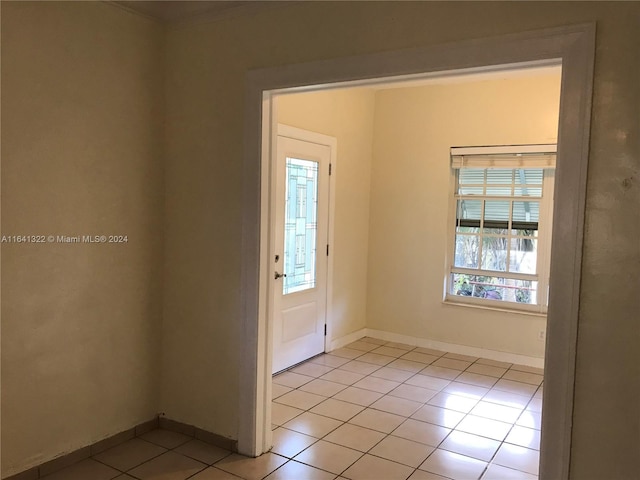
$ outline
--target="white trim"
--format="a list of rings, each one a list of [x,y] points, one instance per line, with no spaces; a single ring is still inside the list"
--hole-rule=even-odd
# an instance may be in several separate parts
[[[447,306],[480,309],[503,312],[534,317],[545,318],[545,320],[547,316],[546,312],[540,312],[539,310],[511,309],[503,305],[508,302],[496,301],[492,303],[487,303],[488,301],[480,303],[467,302],[463,301],[457,301],[458,299],[469,298],[460,296],[448,295],[442,300],[442,304]]]
[[[541,144],[519,145],[476,146],[472,147],[451,147],[450,152],[451,156],[464,155],[495,155],[518,154],[534,154],[557,153],[557,144],[553,144]]]
[[[330,348],[327,349],[327,353],[340,348],[341,348],[362,338],[366,336],[367,329],[364,328],[357,331],[353,332],[334,340],[330,341]]]
[[[507,301],[487,299],[486,298],[456,295],[446,292],[445,297],[442,303],[446,305],[459,306],[463,306],[475,308],[483,308],[496,311],[502,311],[510,313],[525,314],[536,316],[542,316],[546,317],[546,305],[540,305],[519,303]]]
[[[510,155],[512,154],[495,156],[481,154],[483,155],[451,155],[451,169],[474,168],[499,169],[515,168],[522,169],[542,169],[555,168],[556,164],[556,154],[526,154],[522,156]]]
[[[495,37],[423,48],[409,49],[350,57],[288,65],[292,70],[285,72],[275,72],[278,67],[250,71],[249,75],[259,72],[271,76],[263,79],[263,84],[269,84],[273,81],[287,79],[277,87],[268,90],[274,94],[291,94],[304,92],[321,91],[361,86],[373,87],[397,85],[400,89],[407,81],[441,80],[448,81],[462,76],[491,73],[519,71],[534,68],[560,66],[562,61],[561,54],[553,55],[543,59],[533,58],[512,50],[509,54],[525,60],[509,62],[480,64],[478,58],[491,57],[493,52],[480,52],[473,58],[469,57],[463,60],[466,67],[446,56],[445,50],[451,50],[475,43],[495,43],[499,39]],[[531,37],[535,32],[505,35],[503,39]],[[564,27],[542,30],[546,32],[580,29],[581,25],[574,27]],[[406,73],[407,69],[416,73]],[[316,69],[325,69],[320,73]],[[387,73],[378,75],[379,71]],[[382,61],[388,62],[383,66]],[[441,58],[434,58],[443,54]],[[432,57],[425,60],[425,56]]]
[[[351,85],[371,85],[383,78],[403,79],[442,76],[456,72],[479,72],[500,69],[516,69],[525,66],[562,63],[558,148],[551,272],[552,291],[548,311],[544,400],[545,412],[542,422],[540,479],[568,480],[571,460],[572,425],[585,205],[595,46],[595,22],[424,47],[337,58],[254,70],[247,73],[244,120],[243,209],[240,301],[241,307],[240,334],[243,341],[238,353],[240,394],[238,440],[238,448],[241,453],[255,456],[267,451],[270,446],[263,431],[271,428],[266,405],[272,402],[265,385],[269,364],[267,355],[269,340],[264,311],[264,293],[260,287],[260,254],[262,237],[261,224],[263,210],[261,168],[263,151],[262,128],[263,115],[270,115],[270,102],[264,102],[274,92],[314,91]]]
[[[504,362],[540,368],[544,368],[544,358],[533,357],[514,353],[492,350],[483,348],[438,341],[391,332],[367,328],[364,328],[341,337],[331,342],[331,348],[328,352],[341,348],[362,338],[368,337],[386,341],[400,343],[417,347],[430,348],[442,351],[488,359]]]
[[[527,280],[538,281],[538,274],[527,274],[515,272],[498,271],[492,270],[478,269],[450,266],[451,273],[459,273],[463,274],[484,276],[505,277],[521,280]],[[496,235],[486,234],[485,237],[498,236]],[[455,222],[450,223],[455,227]],[[453,298],[457,298],[454,294]]]
[[[277,135],[299,140],[306,141],[306,142],[329,146],[333,149],[337,148],[337,139],[334,137],[320,133],[311,131],[280,123],[277,123]],[[277,95],[274,100],[277,102]]]
[[[540,267],[537,268],[538,278],[538,293],[541,304],[548,306],[549,296],[550,264],[551,251],[553,238],[552,232],[553,226],[553,210],[555,194],[554,192],[555,184],[555,170],[547,169],[543,175],[543,192],[539,224],[539,242],[547,246],[540,253],[538,260]],[[541,211],[544,210],[544,215]]]
[[[366,328],[366,336],[381,340],[405,344],[418,347],[429,348],[446,352],[454,353],[499,361],[540,368],[544,368],[544,358],[539,358],[518,354],[450,343],[414,337],[396,333]]]
[[[328,257],[327,284],[326,293],[327,297],[326,306],[326,318],[325,352],[331,349],[331,341],[333,333],[333,315],[334,311],[333,306],[334,267],[335,249],[335,238],[334,234],[336,201],[336,181],[338,169],[337,164],[338,157],[337,152],[338,145],[336,137],[326,137],[332,139],[331,150],[331,158],[330,162],[331,168],[331,173],[329,179],[329,213],[328,236],[329,253]]]

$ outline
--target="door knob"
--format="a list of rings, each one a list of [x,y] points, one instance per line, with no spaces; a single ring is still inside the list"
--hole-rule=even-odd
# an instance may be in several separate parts
[[[277,280],[282,277],[286,277],[288,275],[284,274],[280,274],[280,273],[276,271],[274,276],[275,280]]]

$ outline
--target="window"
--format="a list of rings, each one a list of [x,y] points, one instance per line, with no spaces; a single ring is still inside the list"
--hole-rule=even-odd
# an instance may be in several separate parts
[[[525,310],[543,313],[547,308],[555,152],[555,145],[527,145],[529,146],[451,148],[453,180],[451,235],[450,259],[448,267],[445,297],[447,301]]]

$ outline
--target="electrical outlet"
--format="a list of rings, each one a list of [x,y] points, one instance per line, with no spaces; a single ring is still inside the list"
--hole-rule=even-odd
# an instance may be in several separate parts
[[[545,330],[540,330],[538,333],[538,340],[540,341],[544,341],[546,336],[546,334]]]

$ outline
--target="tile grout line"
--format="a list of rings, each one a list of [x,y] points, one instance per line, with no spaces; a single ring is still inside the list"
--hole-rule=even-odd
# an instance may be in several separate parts
[[[204,470],[212,466],[232,454],[231,452],[211,464],[174,450],[185,444],[197,439],[194,437],[192,438],[179,432],[175,432],[188,437],[187,440],[173,447],[168,447],[164,445],[142,438],[142,436],[136,437],[145,442],[165,449],[165,451],[155,456],[149,458],[143,462],[132,467],[124,471],[95,458],[89,457],[97,462],[114,469],[122,474],[126,474],[135,478],[139,479],[131,472],[142,465],[152,461],[169,452],[173,452],[177,454],[198,462],[205,466],[187,478],[190,478],[198,474]],[[216,447],[223,450],[221,447]]]
[[[370,363],[372,365],[379,367],[368,374],[365,374],[363,378],[357,381],[352,384],[346,386],[341,390],[319,402],[319,403],[303,411],[303,413],[307,412],[317,415],[325,416],[324,415],[316,413],[309,411],[314,408],[328,399],[333,397],[339,393],[347,388],[352,387],[357,383],[366,378],[373,376],[373,374],[381,369],[386,367],[391,368],[394,367],[388,367],[389,364],[396,360],[400,359],[409,353],[414,352],[418,347],[414,347],[409,350],[407,350],[399,357],[389,357],[395,359],[383,365]],[[535,391],[530,397],[528,401],[527,401],[526,405],[521,408],[517,408],[520,410],[520,413],[517,420],[513,422],[505,422],[510,424],[510,427],[504,438],[499,443],[499,445],[495,452],[490,461],[486,462],[487,466],[483,472],[490,466],[493,459],[497,453],[500,448],[506,443],[506,439],[509,434],[516,425],[516,423],[520,417],[526,410],[528,406],[533,400],[535,397],[535,395],[540,388],[538,385]],[[496,377],[489,375],[484,375],[491,378],[497,378],[496,382],[489,388],[478,385],[462,382],[458,382],[466,385],[470,385],[488,390],[480,397],[476,398],[472,398],[472,400],[476,400],[475,406],[481,401],[483,401],[484,397],[493,389],[500,391],[504,391],[506,393],[518,395],[520,394],[511,391],[507,391],[498,389],[495,389],[495,384],[507,374],[512,368],[514,364],[510,364],[508,368],[507,367],[500,377]],[[342,424],[324,435],[324,436],[318,439],[311,445],[310,445],[303,450],[296,455],[298,455],[308,448],[315,444],[319,441],[323,439],[332,432],[341,426],[346,424],[350,422],[354,417],[366,410],[369,409],[375,410],[381,412],[394,414],[391,412],[387,412],[383,410],[379,410],[371,406],[378,400],[376,400],[365,406],[358,404],[354,404],[364,408],[359,413],[354,415],[345,421],[339,420]],[[350,362],[356,360],[364,355],[368,353],[376,353],[372,351],[382,346],[388,345],[387,344],[383,345],[380,345],[372,350],[364,351],[353,349],[362,353],[352,358],[347,358],[347,362],[343,363],[343,364],[333,368],[329,371],[324,373],[318,377],[312,377],[312,380],[301,385],[292,390],[297,390],[309,383],[315,379],[319,379],[324,375],[332,371],[336,370]],[[399,426],[390,433],[382,432],[366,427],[362,427],[361,425],[357,425],[364,428],[380,433],[384,433],[385,437],[381,438],[377,443],[367,450],[363,455],[367,455],[367,454],[389,461],[393,462],[400,465],[404,465],[410,468],[414,468],[414,471],[418,469],[409,465],[403,464],[399,462],[395,462],[394,460],[386,459],[383,457],[379,457],[376,455],[368,453],[377,445],[384,440],[390,436],[393,436],[393,431],[400,427]],[[444,352],[439,356],[431,362],[426,364],[424,368],[418,371],[414,372],[408,372],[413,374],[405,380],[401,382],[395,382],[400,384],[398,386],[406,384],[407,385],[416,386],[405,383],[410,380],[416,376],[422,374],[421,372],[426,368],[431,365],[439,359],[444,358],[448,358],[454,360],[459,360],[455,358],[451,357],[446,357],[447,353],[451,352]],[[460,376],[464,373],[468,371],[469,368],[474,365],[484,365],[477,362],[482,358],[474,358],[476,359],[468,364],[464,369],[459,371],[458,375],[452,379],[445,379],[450,383],[454,382]],[[455,426],[452,428],[443,427],[451,431],[446,435],[442,441],[440,441],[433,451],[435,452],[449,436],[449,435],[455,431],[457,431]],[[391,391],[384,393],[373,390],[364,389],[366,390],[381,394],[380,399],[390,394],[393,389]],[[473,408],[466,412],[459,412],[464,413],[464,417],[455,425],[457,425],[469,415],[471,415],[471,410],[475,407],[471,407]],[[446,386],[437,391],[437,393],[443,393],[453,395],[456,393],[449,393],[444,390]],[[412,416],[415,412],[407,417],[403,415],[399,415],[404,417],[404,421],[400,425],[404,424],[408,419],[412,419]],[[429,400],[426,402],[416,402],[423,404],[416,412],[421,408],[427,405]],[[500,406],[510,407],[508,405],[496,404],[487,400],[485,401]],[[527,385],[536,386],[534,385],[528,384],[524,382],[518,382],[515,380],[510,380],[519,383],[524,383],[522,384]],[[486,417],[480,417],[495,421],[501,421],[492,418]],[[483,460],[477,459],[474,457],[469,457],[466,455],[462,455],[476,460],[485,461]],[[289,430],[287,427],[280,425],[279,427]],[[290,421],[302,414],[302,413],[295,417],[287,421]],[[460,396],[467,399],[471,397]],[[478,373],[475,375],[481,375],[483,374]],[[485,365],[487,366],[491,367],[493,365]],[[323,440],[327,442],[332,443],[327,440]],[[363,362],[368,363],[365,359]],[[342,348],[348,348],[348,344],[347,346]],[[430,448],[434,446],[428,445]],[[498,368],[505,368],[503,367],[495,367]],[[333,355],[338,357],[340,355]],[[515,371],[520,371],[518,370],[512,369]],[[382,378],[380,377],[374,377],[375,378]],[[378,355],[384,355],[383,353]],[[339,358],[345,358],[344,356]],[[433,378],[439,378],[438,376]],[[417,388],[423,388],[422,386]],[[395,398],[401,398],[400,396]],[[346,401],[348,403],[354,403]],[[440,406],[435,408],[441,408]],[[421,420],[413,419],[417,421]],[[349,425],[355,425],[354,423]],[[461,361],[467,361],[465,360],[460,360]],[[419,363],[424,363],[422,362],[416,362]],[[523,372],[526,373],[531,373],[529,372]],[[361,388],[359,387],[353,387],[356,388]],[[332,417],[326,417],[329,418],[334,418]],[[417,443],[422,443],[420,442],[414,442]],[[356,371],[352,373],[357,373]],[[384,378],[383,378],[385,380],[389,380]],[[338,383],[337,381],[333,383]],[[297,433],[302,433],[301,431]],[[401,436],[397,438],[402,438]],[[484,438],[489,438],[488,436]],[[338,443],[334,445],[339,445]],[[348,448],[343,445],[343,447]],[[527,448],[526,446],[522,448]],[[476,373],[472,372],[468,372],[471,373]],[[430,454],[427,458],[429,458]],[[434,351],[433,349],[430,350]],[[424,422],[427,423],[431,422]],[[299,390],[304,391],[305,390]],[[324,396],[325,395],[319,395]],[[490,439],[495,440],[496,439]],[[448,451],[448,450],[442,449]],[[392,348],[394,347],[389,347]],[[344,370],[347,371],[349,370]],[[345,384],[340,384],[343,385]],[[275,397],[278,398],[280,397]],[[425,445],[427,444],[422,444]],[[529,449],[532,450],[534,449]],[[523,472],[526,473],[528,472]]]
[[[334,429],[326,433],[323,437],[319,438],[315,442],[296,454],[291,460],[296,456],[299,455],[316,444],[320,441],[322,440],[326,442],[331,444],[340,446],[344,448],[348,448],[362,454],[352,463],[344,469],[338,474],[336,475],[340,476],[344,473],[350,468],[357,462],[370,452],[376,446],[385,439],[391,435],[386,433],[384,434],[386,435],[382,438],[372,446],[365,452],[360,451],[358,450],[352,449],[343,445],[337,444],[325,439],[328,435],[344,425],[348,424],[348,422],[360,413],[370,407],[368,406],[364,406],[364,409],[351,417],[347,420],[345,421],[339,420],[343,423]],[[368,377],[373,373],[374,373],[384,366],[380,366],[380,367],[369,374],[364,376],[363,379]],[[379,432],[373,429],[371,429],[366,427],[358,426],[378,433],[383,433],[385,432]],[[364,352],[363,355],[358,356],[360,357],[356,357],[353,359],[349,361],[351,361],[356,360],[354,359],[359,358],[365,354],[370,352],[371,351],[367,352]],[[316,406],[318,405],[315,405],[309,409],[305,410],[305,412],[314,413],[310,411],[310,410]],[[338,392],[332,396],[327,398],[332,398],[340,392]],[[301,384],[299,388],[303,386],[307,384],[306,383],[302,385]],[[398,463],[399,465],[403,465],[403,464],[396,462],[393,463]],[[319,468],[311,465],[308,465],[315,468]],[[409,467],[414,469],[414,471],[417,470],[413,467]],[[333,370],[340,368],[341,367],[337,367]],[[385,459],[384,460],[390,461],[392,460]],[[361,406],[363,405],[353,404],[356,405]],[[383,457],[379,457],[375,456],[378,458],[382,458]],[[321,403],[325,401],[324,399],[323,401],[319,403]],[[299,462],[303,464],[305,463],[303,462]],[[334,473],[332,472],[328,472],[332,474]],[[348,361],[344,364],[349,363]],[[414,474],[412,472],[410,475]],[[326,417],[329,418],[333,418],[331,417]],[[348,388],[348,386],[344,388]],[[381,392],[377,392],[375,393],[379,393]],[[383,394],[383,396],[385,395],[387,394]],[[345,403],[349,403],[351,402],[347,402]],[[355,424],[351,424],[349,425],[353,425]],[[285,428],[287,427],[283,427],[281,428]],[[299,432],[297,433],[301,433],[303,432]],[[353,383],[352,385],[349,386],[353,386]],[[375,400],[374,402],[371,403],[375,403]],[[353,372],[356,373],[358,372]],[[311,382],[306,382],[309,383]],[[322,414],[317,414],[320,415]]]

